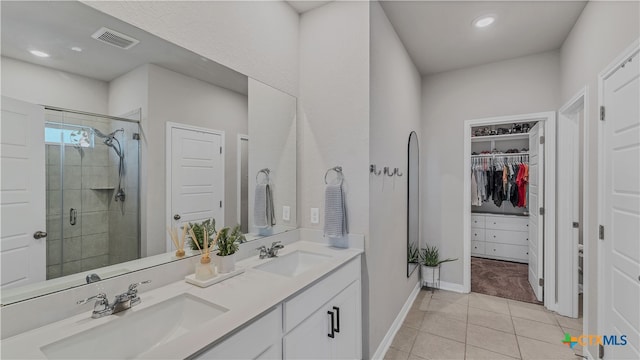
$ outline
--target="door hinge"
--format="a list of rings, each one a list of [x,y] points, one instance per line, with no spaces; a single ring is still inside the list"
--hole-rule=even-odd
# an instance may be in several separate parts
[[[579,228],[579,222],[573,222],[572,224],[573,228]]]
[[[605,108],[604,106],[600,106],[600,120],[603,121],[605,120]]]
[[[540,144],[544,144],[545,142],[545,136],[541,136],[539,137],[540,141]]]
[[[605,354],[604,352],[604,348],[603,344],[599,344],[598,351],[598,356],[600,359],[604,359]]]
[[[544,280],[543,278],[539,278],[539,286],[544,286]]]
[[[599,225],[599,238],[600,240],[604,240],[604,227],[603,225]]]
[[[220,208],[222,208],[222,201],[219,202]]]
[[[220,150],[220,154],[222,154],[222,147],[218,148],[220,149],[219,152]]]
[[[544,207],[540,207],[539,210],[539,215],[543,216],[545,214],[545,210]]]
[[[140,134],[138,133],[134,133],[133,136],[133,140],[140,140]]]

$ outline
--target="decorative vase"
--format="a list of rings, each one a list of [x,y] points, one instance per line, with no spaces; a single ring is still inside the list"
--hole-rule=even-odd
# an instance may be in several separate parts
[[[217,271],[220,273],[227,273],[231,272],[235,270],[235,265],[236,255],[235,253],[230,255],[225,256],[221,256],[216,253],[214,256],[215,262],[217,267]]]
[[[439,287],[440,277],[440,265],[434,266],[429,266],[421,265],[421,276],[423,285],[434,287]]]

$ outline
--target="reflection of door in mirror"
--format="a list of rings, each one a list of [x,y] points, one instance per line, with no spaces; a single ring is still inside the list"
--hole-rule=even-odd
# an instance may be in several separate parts
[[[83,272],[139,258],[140,254],[139,207],[138,201],[139,183],[139,142],[135,136],[139,131],[138,121],[49,109],[45,114],[44,142],[45,146],[47,246],[47,279]]]
[[[238,212],[237,218],[238,218],[242,233],[249,233],[249,217],[248,213],[249,209],[249,196],[248,192],[249,180],[249,150],[248,146],[249,139],[247,135],[239,134],[238,137],[238,204],[237,208]]]
[[[419,149],[418,138],[416,132],[411,132],[409,137],[408,148],[408,159],[407,176],[408,180],[407,207],[407,277],[409,277],[418,266],[418,257],[420,244],[419,237],[419,171]]]
[[[170,202],[167,206],[170,210],[169,225],[179,227],[184,223],[197,223],[209,219],[214,219],[218,229],[224,226],[224,212],[223,207],[224,187],[224,160],[223,156],[224,132],[174,123],[167,123],[168,133],[167,155],[169,174],[167,181]],[[173,243],[168,238],[167,243],[167,249],[172,249]]]

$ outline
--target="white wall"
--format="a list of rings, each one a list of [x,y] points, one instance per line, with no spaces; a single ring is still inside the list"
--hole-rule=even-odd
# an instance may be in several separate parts
[[[588,315],[589,323],[584,333],[597,334],[597,301],[598,287],[597,280],[597,215],[597,178],[598,170],[595,164],[598,152],[597,145],[598,113],[597,109],[598,74],[628,46],[635,40],[640,38],[640,3],[636,1],[632,2],[592,2],[588,3],[574,27],[561,48],[561,63],[562,77],[561,104],[565,103],[585,85],[589,87],[589,110],[588,129],[589,133],[588,144],[589,151],[586,160],[589,164],[589,188],[584,190],[589,196],[589,204],[586,208],[590,226],[584,233],[589,252],[587,256],[588,304],[584,311]],[[591,346],[588,351],[593,355],[597,355],[597,348]]]
[[[274,207],[277,227],[297,228],[296,177],[297,148],[296,143],[296,98],[258,81],[249,78],[248,128],[249,142],[248,146],[249,152],[248,164],[249,182],[248,190],[249,202],[249,229],[252,234],[258,232],[254,225],[253,214],[255,196],[256,176],[259,169],[268,168],[272,171],[269,176],[274,200]],[[290,206],[290,220],[283,220],[283,206]],[[264,174],[258,179],[262,181]]]
[[[391,178],[383,174],[379,176],[370,175],[369,202],[369,239],[366,244],[369,285],[369,357],[374,353],[418,281],[419,271],[415,272],[407,279],[406,253],[407,249],[407,188],[408,138],[411,131],[417,131],[421,147],[423,140],[421,134],[421,77],[379,3],[371,2],[371,30],[370,107],[371,111],[369,152],[371,162],[381,169],[385,166],[398,167],[404,176]]]
[[[192,2],[172,1],[82,1],[88,5],[158,36],[249,76],[276,87],[294,95],[298,94],[298,15],[285,1],[196,1]]]
[[[2,95],[31,103],[102,114],[107,114],[108,92],[108,83],[101,81],[29,63],[11,58],[1,57],[2,72],[1,87]]]
[[[459,284],[463,282],[463,230],[461,225],[463,214],[463,120],[488,117],[550,111],[558,108],[560,93],[560,55],[558,51],[549,52],[423,77],[422,93],[423,103],[422,113],[423,129],[421,143],[421,163],[424,164],[422,178],[423,186],[422,197],[423,221],[422,242],[438,245],[443,258],[457,258],[460,260],[444,264],[441,273],[441,281]]]
[[[248,108],[247,96],[153,65],[149,65],[148,82],[149,80],[148,116],[142,124],[146,145],[146,176],[142,182],[142,186],[146,185],[147,197],[147,255],[153,255],[164,252],[167,220],[166,207],[166,159],[165,150],[166,122],[176,122],[225,132],[225,198],[224,202],[225,224],[233,226],[237,223],[237,153],[236,141],[238,133],[247,134]]]

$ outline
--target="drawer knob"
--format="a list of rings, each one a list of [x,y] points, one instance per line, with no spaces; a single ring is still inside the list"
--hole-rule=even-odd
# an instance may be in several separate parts
[[[493,249],[494,253],[496,250],[497,249]]]
[[[492,236],[495,238],[496,238],[496,235]]]
[[[530,253],[526,252],[527,255]]]
[[[496,222],[493,222],[494,225],[496,225]]]
[[[474,236],[477,236],[479,234],[475,233],[474,232]]]

